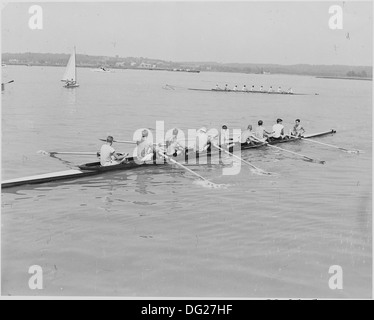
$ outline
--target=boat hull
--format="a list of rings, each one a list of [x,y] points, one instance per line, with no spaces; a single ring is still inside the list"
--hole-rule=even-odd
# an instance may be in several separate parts
[[[254,93],[261,94],[280,95],[286,95],[290,96],[295,95],[307,95],[309,94],[301,93],[295,93],[281,92],[273,91],[275,92],[261,91],[253,91],[247,90],[249,91],[235,90],[227,90],[221,89],[223,90],[213,89],[204,89],[192,88],[188,88],[188,90],[197,91],[210,92],[229,93],[251,93],[256,94]]]
[[[155,156],[153,160],[148,162],[139,163],[134,160],[134,158],[128,158],[128,161],[121,164],[110,166],[101,166],[99,161],[85,164],[79,166],[79,170],[69,170],[20,178],[3,181],[1,185],[2,189],[26,185],[38,184],[62,180],[74,179],[101,174],[106,172],[124,170],[130,170],[146,166],[155,165],[165,165],[167,162]],[[199,159],[207,159],[214,155],[221,154],[221,152],[213,148],[207,152],[199,153],[193,152],[193,150],[188,150],[187,152],[176,157],[172,157],[173,159],[182,163],[191,164],[209,164],[209,161],[199,161]],[[315,138],[333,134],[337,132],[331,128],[331,130],[303,136],[305,138]],[[254,145],[242,144],[241,147],[242,150],[256,149],[266,147],[266,144]],[[299,141],[300,139],[289,139],[285,140],[276,140],[269,143],[271,144],[289,143]]]

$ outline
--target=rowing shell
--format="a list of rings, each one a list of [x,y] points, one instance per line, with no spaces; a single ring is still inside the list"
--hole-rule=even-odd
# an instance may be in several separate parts
[[[34,184],[38,184],[55,181],[62,180],[76,179],[88,176],[92,176],[111,171],[124,170],[130,170],[149,165],[162,165],[167,162],[157,161],[155,157],[152,161],[141,164],[137,163],[133,157],[129,157],[126,162],[117,165],[101,167],[100,162],[87,163],[79,166],[79,169],[74,169],[50,173],[31,176],[3,181],[1,185],[2,189],[9,188],[17,186]],[[188,158],[185,154],[183,154],[173,159],[177,160],[190,160],[195,157],[197,158],[205,156],[210,156],[219,152],[208,152],[197,154],[189,150]],[[308,135],[305,135],[304,138],[314,138],[336,133],[334,129],[322,132]],[[251,145],[244,143],[240,145],[242,150],[263,148],[267,144]],[[299,139],[291,139],[284,140],[276,140],[269,143],[270,144],[275,144],[299,141]]]
[[[213,92],[217,92],[236,93],[251,93],[268,94],[287,95],[308,95],[310,94],[301,93],[297,93],[279,92],[275,91],[271,92],[265,91],[254,91],[246,90],[248,91],[237,90],[233,90],[215,89],[206,89],[192,88],[188,88],[188,90],[198,91]]]

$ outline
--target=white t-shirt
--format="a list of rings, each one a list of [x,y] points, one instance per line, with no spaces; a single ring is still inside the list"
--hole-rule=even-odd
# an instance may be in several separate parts
[[[284,128],[285,127],[281,124],[279,123],[274,125],[273,126],[273,132],[274,130],[273,136],[274,138],[278,138],[281,137],[282,133],[282,131]]]
[[[196,151],[200,152],[204,151],[206,146],[207,146],[208,142],[208,135],[206,133],[200,132],[196,135],[196,144],[194,149],[195,153]]]
[[[265,131],[264,127],[260,126],[259,125],[256,129],[255,134],[256,137],[260,139],[263,139],[264,137],[264,131]]]
[[[143,137],[142,140],[138,143],[137,150],[137,157],[140,159],[142,159],[148,155],[151,154],[153,155],[153,143],[149,141],[148,142],[148,138],[144,139]]]
[[[111,156],[115,153],[115,149],[111,146],[109,144],[105,144],[101,147],[100,156],[100,162],[102,166],[109,165],[107,164],[112,162],[112,160]]]
[[[249,138],[253,136],[253,132],[248,129],[246,130],[244,130],[241,135],[240,139],[241,143],[246,143]]]
[[[229,130],[225,129],[227,130],[222,129],[221,132],[221,139],[220,143],[221,145],[228,144],[230,141]]]

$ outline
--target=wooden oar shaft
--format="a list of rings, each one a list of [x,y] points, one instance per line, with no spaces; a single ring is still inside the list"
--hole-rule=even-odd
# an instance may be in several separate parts
[[[250,166],[257,170],[262,170],[260,169],[254,165],[247,161],[246,161],[240,157],[237,156],[222,148],[217,145],[212,144],[213,146],[219,150],[220,150],[241,161],[244,163],[245,163]]]
[[[125,141],[117,140],[113,140],[113,142],[118,143],[134,144],[137,144],[137,142],[133,141]],[[106,139],[98,139],[105,142],[106,142]]]
[[[95,152],[96,153],[92,152],[61,152],[53,151],[51,152],[47,152],[51,155],[57,154],[64,155],[96,155],[99,153]]]
[[[342,150],[343,151],[351,152],[355,152],[359,153],[359,150],[351,150],[341,147],[325,143],[324,143],[307,138],[301,138],[302,140],[311,142],[319,144],[330,147]]]
[[[326,161],[319,160],[317,159],[314,159],[305,155],[294,152],[289,150],[274,146],[275,145],[267,144],[267,146],[283,151],[292,154],[305,158],[311,161],[316,161],[322,164]]]
[[[198,174],[190,169],[184,166],[178,162],[166,155],[161,152],[158,152],[160,156],[176,165],[180,166],[180,167],[194,175],[201,179],[202,180],[211,183],[210,181],[203,177]]]

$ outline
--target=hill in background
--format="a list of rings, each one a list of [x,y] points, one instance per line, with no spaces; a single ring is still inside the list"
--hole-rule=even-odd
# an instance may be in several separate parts
[[[95,68],[100,67],[131,69],[166,70],[175,71],[189,71],[196,72],[200,71],[219,72],[230,72],[254,74],[283,74],[306,75],[325,77],[353,78],[372,79],[372,66],[366,66],[326,65],[313,65],[305,64],[289,65],[267,64],[243,63],[227,63],[205,62],[176,62],[140,57],[128,57],[124,58],[120,57],[96,56],[76,54],[77,67],[91,67]],[[2,53],[2,63],[11,65],[66,66],[68,60],[70,56],[69,54],[33,53]]]

